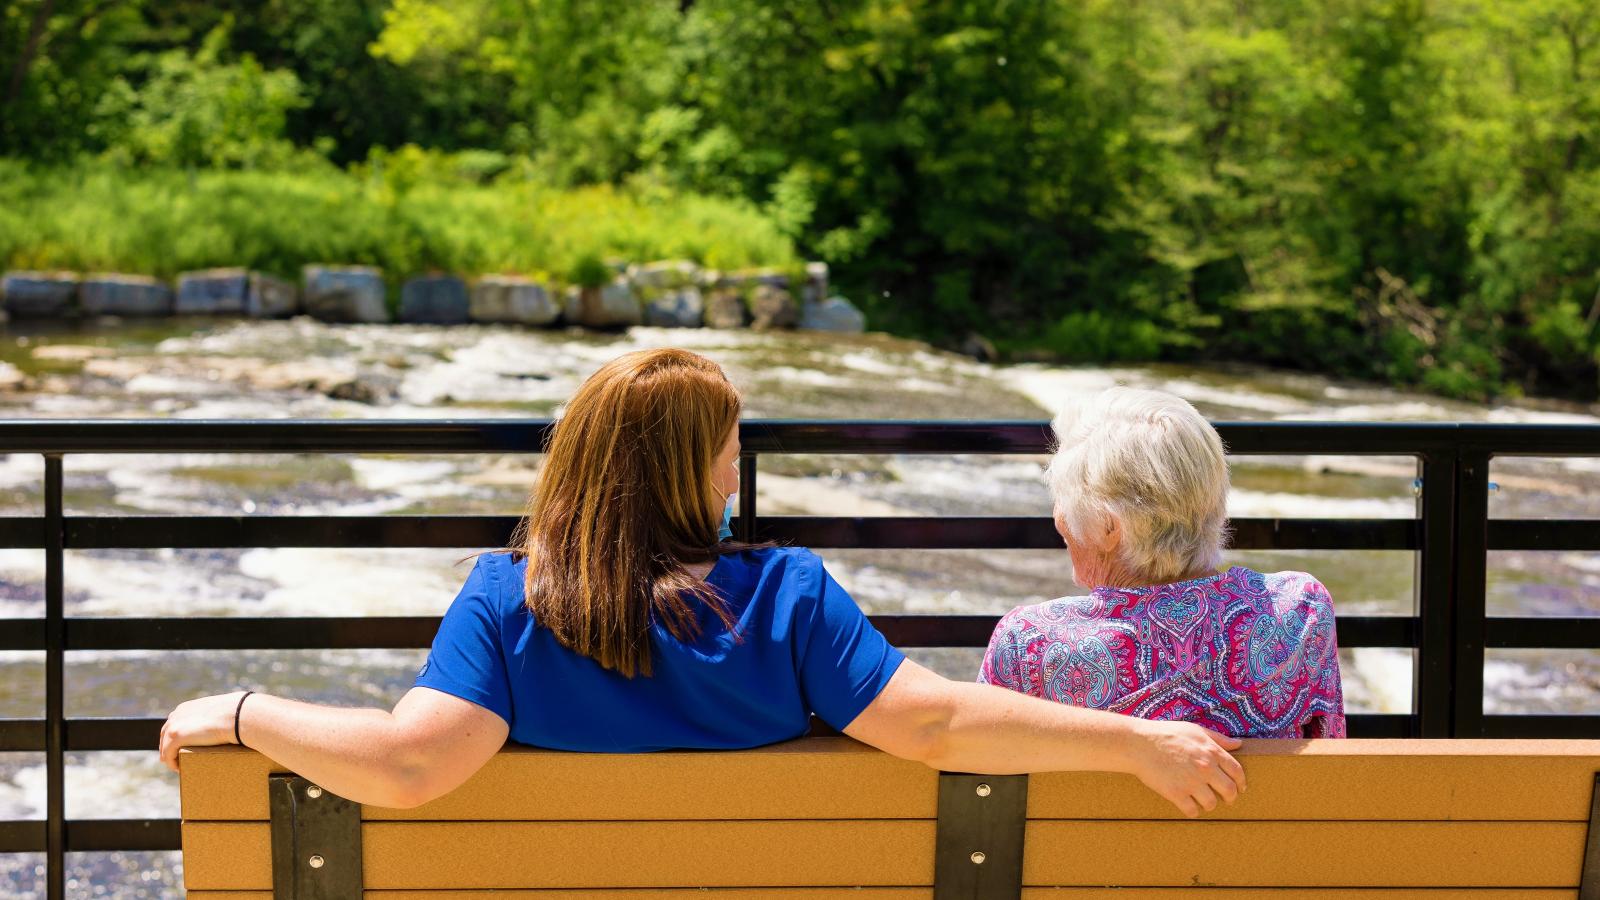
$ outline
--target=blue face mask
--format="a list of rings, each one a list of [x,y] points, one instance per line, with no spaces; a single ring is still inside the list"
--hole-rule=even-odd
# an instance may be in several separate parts
[[[718,539],[720,541],[732,539],[731,520],[734,498],[738,496],[736,492],[729,495],[728,502],[725,508],[719,530]]]

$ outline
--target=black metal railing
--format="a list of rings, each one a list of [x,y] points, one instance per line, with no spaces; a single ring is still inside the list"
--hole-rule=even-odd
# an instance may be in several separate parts
[[[45,617],[0,620],[0,650],[45,652],[45,718],[0,719],[0,751],[44,751],[47,771],[47,815],[44,821],[0,821],[0,852],[46,852],[48,897],[63,897],[64,852],[179,849],[179,828],[174,820],[66,820],[64,813],[64,755],[67,751],[154,750],[161,719],[65,717],[63,668],[67,651],[424,648],[431,642],[438,617],[218,618],[101,618],[64,616],[64,550],[127,548],[366,547],[492,547],[506,544],[516,516],[67,516],[63,508],[63,456],[87,453],[536,453],[541,447],[549,422],[491,420],[423,422],[237,422],[55,421],[0,422],[0,453],[35,453],[44,456],[44,515],[0,519],[0,546],[45,551]],[[1600,648],[1600,618],[1488,618],[1485,600],[1486,553],[1491,550],[1600,550],[1600,521],[1488,519],[1489,461],[1498,456],[1600,456],[1600,427],[1425,424],[1218,423],[1231,454],[1408,456],[1418,460],[1418,515],[1411,519],[1234,519],[1234,548],[1248,550],[1396,550],[1416,554],[1414,615],[1339,618],[1341,646],[1410,648],[1414,651],[1413,710],[1410,714],[1351,716],[1351,735],[1371,737],[1600,737],[1600,716],[1484,715],[1483,668],[1485,648]],[[1049,451],[1049,427],[1036,422],[755,422],[743,423],[738,537],[824,548],[953,549],[1061,547],[1050,521],[1034,517],[875,518],[760,516],[757,507],[758,459],[765,454],[1041,454]],[[986,643],[996,616],[890,615],[873,617],[892,642],[905,647],[980,647]]]

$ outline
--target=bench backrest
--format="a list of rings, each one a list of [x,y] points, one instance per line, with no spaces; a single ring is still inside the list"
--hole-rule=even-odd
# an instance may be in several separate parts
[[[410,811],[355,806],[279,771],[260,754],[229,746],[181,753],[184,872],[190,900],[324,900],[366,897],[376,900],[466,900],[521,889],[542,900],[572,897],[668,898],[716,887],[721,900],[760,896],[879,898],[975,897],[1086,898],[1118,885],[1118,898],[1176,898],[1180,887],[1209,886],[1208,899],[1351,897],[1388,900],[1461,896],[1484,900],[1600,900],[1600,860],[1590,839],[1600,761],[1600,741],[1250,741],[1241,753],[1250,789],[1236,804],[1191,822],[1128,776],[1085,772],[993,777],[941,774],[840,738],[812,738],[752,751],[598,755],[508,748],[452,794]]]

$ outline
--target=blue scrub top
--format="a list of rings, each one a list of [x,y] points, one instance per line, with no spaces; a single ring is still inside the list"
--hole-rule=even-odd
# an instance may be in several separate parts
[[[548,748],[600,752],[640,752],[674,748],[735,749],[774,743],[804,735],[811,712],[842,730],[879,694],[903,660],[808,549],[781,547],[721,555],[706,580],[724,596],[737,623],[737,639],[700,603],[701,638],[686,644],[657,624],[651,627],[654,675],[626,678],[559,644],[524,605],[525,560],[514,562],[506,552],[483,554],[446,615],[415,684],[460,697],[496,713],[508,723],[512,741]]]

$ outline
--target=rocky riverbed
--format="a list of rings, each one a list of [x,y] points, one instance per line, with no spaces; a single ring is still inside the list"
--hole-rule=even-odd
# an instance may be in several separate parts
[[[1384,421],[1600,422],[1591,408],[1527,402],[1487,408],[1287,373],[1155,366],[1106,369],[995,367],[885,336],[638,328],[619,334],[525,330],[504,326],[329,325],[298,317],[282,321],[168,320],[12,330],[0,348],[0,416],[12,418],[456,418],[549,416],[597,365],[624,351],[651,346],[683,345],[717,358],[745,393],[748,417],[839,419],[1042,419],[1073,396],[1119,382],[1181,393],[1214,419]],[[539,463],[537,456],[235,455],[70,456],[65,464],[68,513],[348,515],[518,512]],[[274,549],[68,552],[66,582],[68,615],[425,615],[443,612],[463,578],[462,549],[378,551]],[[69,715],[157,716],[187,697],[244,685],[332,703],[391,704],[408,686],[423,651],[286,651],[266,653],[72,653],[67,666]],[[1047,514],[1038,457],[764,456],[758,503],[765,513],[885,515]],[[1073,591],[1064,551],[834,551],[823,552],[836,576],[870,612],[994,612]],[[1412,460],[1320,457],[1234,459],[1231,512],[1238,516],[1407,517],[1414,515]],[[1581,615],[1600,612],[1600,554],[1523,552],[1491,555],[1490,608],[1496,614]],[[1491,652],[1486,709],[1497,712],[1597,712],[1600,655],[1589,651]],[[1305,569],[1323,578],[1344,614],[1405,614],[1411,610],[1413,558],[1408,552],[1235,552],[1231,560],[1263,569]],[[150,753],[76,754],[69,759],[67,807],[73,817],[176,816],[176,786]],[[1496,463],[1492,515],[1519,517],[1600,517],[1600,460],[1534,460]],[[161,897],[180,890],[175,854],[86,854],[73,856],[74,896]],[[1401,650],[1345,651],[1348,698],[1352,711],[1402,712],[1409,706],[1411,658]],[[0,618],[42,615],[42,552],[0,549]],[[40,817],[45,775],[37,754],[0,754],[0,819]],[[42,715],[42,654],[0,653],[0,716]],[[37,515],[41,507],[39,456],[0,457],[0,514]],[[33,896],[41,859],[0,856],[0,895]],[[916,651],[915,656],[954,677],[972,677],[978,650]]]

